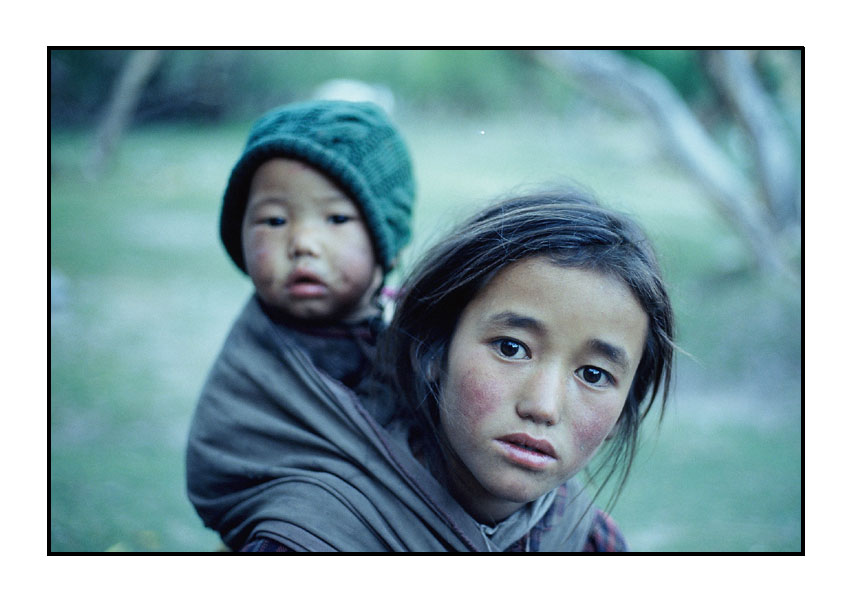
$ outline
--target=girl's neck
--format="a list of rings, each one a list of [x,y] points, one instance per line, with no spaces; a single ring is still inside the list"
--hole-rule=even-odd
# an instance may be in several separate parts
[[[452,495],[477,522],[492,526],[506,518],[522,507],[525,503],[519,502],[507,501],[494,496],[485,490],[459,458],[449,451],[446,455],[448,489]]]

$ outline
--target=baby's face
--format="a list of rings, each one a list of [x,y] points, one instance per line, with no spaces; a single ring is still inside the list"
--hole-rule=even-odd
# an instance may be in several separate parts
[[[366,225],[357,205],[322,173],[299,161],[276,158],[260,165],[253,178],[242,228],[243,251],[247,270],[261,299],[267,304],[296,318],[312,320],[357,320],[373,312],[371,300],[381,281],[382,273],[376,258]]]
[[[440,404],[441,427],[455,456],[450,457],[454,495],[479,521],[500,520],[522,506],[552,490],[583,469],[614,426],[621,413],[643,351],[649,319],[628,287],[615,277],[577,268],[561,268],[547,259],[532,257],[503,268],[463,310],[450,345]]]

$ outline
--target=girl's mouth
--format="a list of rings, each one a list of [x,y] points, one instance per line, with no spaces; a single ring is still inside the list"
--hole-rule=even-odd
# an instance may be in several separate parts
[[[535,439],[527,434],[517,433],[519,434],[510,434],[497,439],[496,441],[511,462],[527,468],[536,469],[543,469],[559,459],[554,448],[548,441]]]

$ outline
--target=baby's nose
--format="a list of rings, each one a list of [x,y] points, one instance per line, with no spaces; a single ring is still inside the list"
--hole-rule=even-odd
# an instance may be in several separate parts
[[[289,247],[289,252],[291,257],[311,256],[316,257],[320,255],[321,248],[318,235],[315,229],[307,225],[300,225],[292,229]]]

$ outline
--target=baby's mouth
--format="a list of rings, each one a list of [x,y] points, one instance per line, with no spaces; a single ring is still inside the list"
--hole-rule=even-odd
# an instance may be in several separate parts
[[[293,297],[304,298],[308,298],[319,297],[325,295],[327,291],[327,287],[320,277],[313,272],[305,269],[296,269],[290,275],[286,282],[286,288]]]

